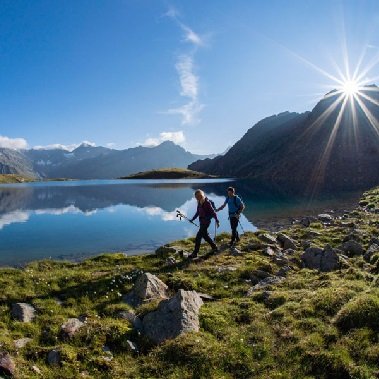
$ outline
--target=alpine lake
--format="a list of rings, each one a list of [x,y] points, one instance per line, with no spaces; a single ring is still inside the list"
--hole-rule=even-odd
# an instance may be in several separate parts
[[[123,252],[130,255],[153,251],[158,247],[171,241],[194,236],[198,229],[184,219],[180,220],[177,216],[177,209],[192,218],[196,210],[196,202],[192,196],[197,188],[201,188],[217,207],[225,201],[227,186],[234,186],[246,205],[246,209],[240,220],[239,232],[246,231],[253,231],[259,228],[274,229],[290,222],[294,219],[327,211],[342,212],[355,206],[362,192],[347,193],[340,195],[324,195],[313,199],[284,195],[280,191],[263,188],[246,180],[218,179],[199,179],[195,180],[100,180],[41,182],[18,184],[0,184],[0,266],[19,266],[34,260],[47,259],[58,259],[79,260],[105,252]],[[227,208],[218,213],[221,225],[216,232],[213,220],[209,229],[211,236],[230,230]]]

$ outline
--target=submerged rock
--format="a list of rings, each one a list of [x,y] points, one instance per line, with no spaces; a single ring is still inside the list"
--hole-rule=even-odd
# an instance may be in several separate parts
[[[12,306],[11,313],[13,318],[19,321],[24,322],[31,322],[35,317],[35,312],[36,312],[35,308],[31,305],[27,303],[14,303],[16,304],[12,304]]]
[[[165,299],[169,297],[168,289],[167,285],[158,278],[150,273],[144,273],[139,275],[135,283],[133,288],[124,298],[125,302],[132,306],[137,306],[146,301],[149,301],[157,299]]]
[[[172,298],[167,300],[163,300],[159,305],[157,310],[146,315],[143,319],[143,333],[152,341],[157,344],[169,339],[175,338],[181,334],[192,331],[199,331],[199,312],[200,308],[203,304],[203,302],[199,295],[194,291],[179,290],[177,294]]]

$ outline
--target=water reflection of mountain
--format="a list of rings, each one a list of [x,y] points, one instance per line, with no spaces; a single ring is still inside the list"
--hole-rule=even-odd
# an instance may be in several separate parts
[[[0,213],[6,213],[14,211],[25,210],[62,209],[73,206],[83,212],[90,212],[99,209],[105,208],[119,204],[125,204],[142,208],[147,207],[159,207],[166,211],[173,211],[178,206],[191,199],[193,195],[193,189],[191,185],[170,186],[158,185],[139,185],[130,184],[126,185],[73,186],[57,186],[35,187],[9,188],[2,188],[0,191]]]

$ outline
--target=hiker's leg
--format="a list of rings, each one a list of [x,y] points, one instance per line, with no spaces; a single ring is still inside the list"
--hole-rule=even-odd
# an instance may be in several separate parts
[[[199,252],[201,241],[201,240],[203,236],[202,227],[200,224],[200,228],[197,233],[195,240],[195,245],[193,253],[196,254]]]
[[[210,224],[205,224],[203,230],[203,237],[206,242],[213,248],[211,249],[217,249],[217,247],[215,243],[209,235],[208,230],[208,228]]]
[[[238,221],[237,217],[230,217],[230,226],[232,229],[232,243],[237,239],[238,233],[237,234]]]

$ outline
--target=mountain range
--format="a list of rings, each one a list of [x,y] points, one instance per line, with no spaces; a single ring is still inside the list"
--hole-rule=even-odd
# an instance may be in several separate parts
[[[335,90],[325,95],[312,111],[303,113],[294,113],[286,112],[263,119],[253,126],[247,132],[225,155],[210,159],[200,160],[189,165],[190,169],[210,174],[231,177],[247,177],[285,189],[310,192],[321,190],[345,190],[364,189],[379,184],[379,94],[379,89],[374,85],[363,88],[355,97],[342,94]]]
[[[167,167],[174,167],[185,168],[194,161],[207,157],[190,153],[183,148],[170,141],[166,141],[155,147],[145,147],[141,146],[122,150],[117,150],[104,147],[97,147],[84,143],[72,151],[57,149],[34,149],[19,151],[7,149],[0,149],[0,173],[18,174],[38,178],[62,178],[89,179],[108,179],[120,177],[142,171]]]

